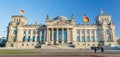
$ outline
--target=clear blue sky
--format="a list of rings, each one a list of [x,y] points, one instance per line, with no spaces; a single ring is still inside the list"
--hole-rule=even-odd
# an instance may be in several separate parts
[[[89,17],[91,25],[93,23],[95,23],[94,19],[99,13],[100,15],[100,8],[102,8],[105,12],[106,14],[110,14],[112,16],[112,20],[115,24],[116,25],[116,29],[117,37],[120,37],[120,32],[119,34],[120,30],[120,0],[0,0],[0,21],[1,19],[0,24],[0,36],[6,36],[6,32],[4,34],[4,30],[5,31],[7,31],[7,27],[9,22],[10,22],[12,14],[13,15],[20,15],[19,12],[21,9],[25,11],[25,14],[24,15],[27,19],[29,24],[34,23],[36,21],[39,25],[40,23],[45,24],[45,18],[47,14],[49,14],[51,19],[52,19],[56,16],[60,15],[67,16],[65,17],[70,18],[72,13],[73,15],[74,13],[75,19],[76,24],[80,23],[83,24],[83,14],[85,14]]]

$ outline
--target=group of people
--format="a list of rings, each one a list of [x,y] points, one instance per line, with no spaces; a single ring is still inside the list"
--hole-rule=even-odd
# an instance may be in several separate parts
[[[98,49],[102,51],[100,52],[104,52],[104,48],[102,47],[94,47],[94,52],[96,53]]]

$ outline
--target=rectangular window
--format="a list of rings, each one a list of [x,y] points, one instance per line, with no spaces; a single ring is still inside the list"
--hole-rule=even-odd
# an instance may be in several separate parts
[[[92,36],[92,42],[95,42],[95,38],[96,37]]]
[[[39,30],[37,34],[40,35],[40,31]]]
[[[82,36],[82,42],[85,42],[85,38],[86,37]]]
[[[94,30],[92,30],[91,33],[94,34]]]
[[[33,33],[34,34],[37,32],[34,30]]]
[[[87,42],[90,42],[90,36],[87,36],[87,40],[86,38]]]
[[[37,36],[37,41],[40,41],[40,36]]]
[[[76,34],[80,34],[80,32],[78,28],[76,32],[78,33]]]
[[[98,43],[98,36],[96,36],[96,40]]]
[[[87,34],[91,33],[90,32],[90,30],[87,30]]]
[[[96,30],[96,36],[100,35],[99,34],[99,30]]]
[[[82,34],[86,33],[84,32],[86,31],[82,30]]]
[[[77,36],[77,42],[80,42],[80,36]]]

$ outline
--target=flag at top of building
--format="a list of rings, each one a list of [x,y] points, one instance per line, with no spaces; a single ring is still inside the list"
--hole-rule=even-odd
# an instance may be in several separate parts
[[[83,17],[84,22],[89,23],[89,19],[85,14]]]
[[[25,14],[25,11],[24,10],[20,10],[20,14]]]

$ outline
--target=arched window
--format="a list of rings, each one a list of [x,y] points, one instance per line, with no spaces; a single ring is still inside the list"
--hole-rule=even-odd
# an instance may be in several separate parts
[[[25,42],[26,40],[25,36],[24,36],[22,41]]]
[[[109,30],[107,30],[106,29],[105,34],[109,34]]]
[[[35,36],[33,36],[32,42],[35,42]]]
[[[17,35],[17,30],[14,30],[13,34],[16,35]]]
[[[16,37],[14,37],[13,40],[13,42],[16,42]]]
[[[28,36],[28,42],[30,42],[30,36]]]

